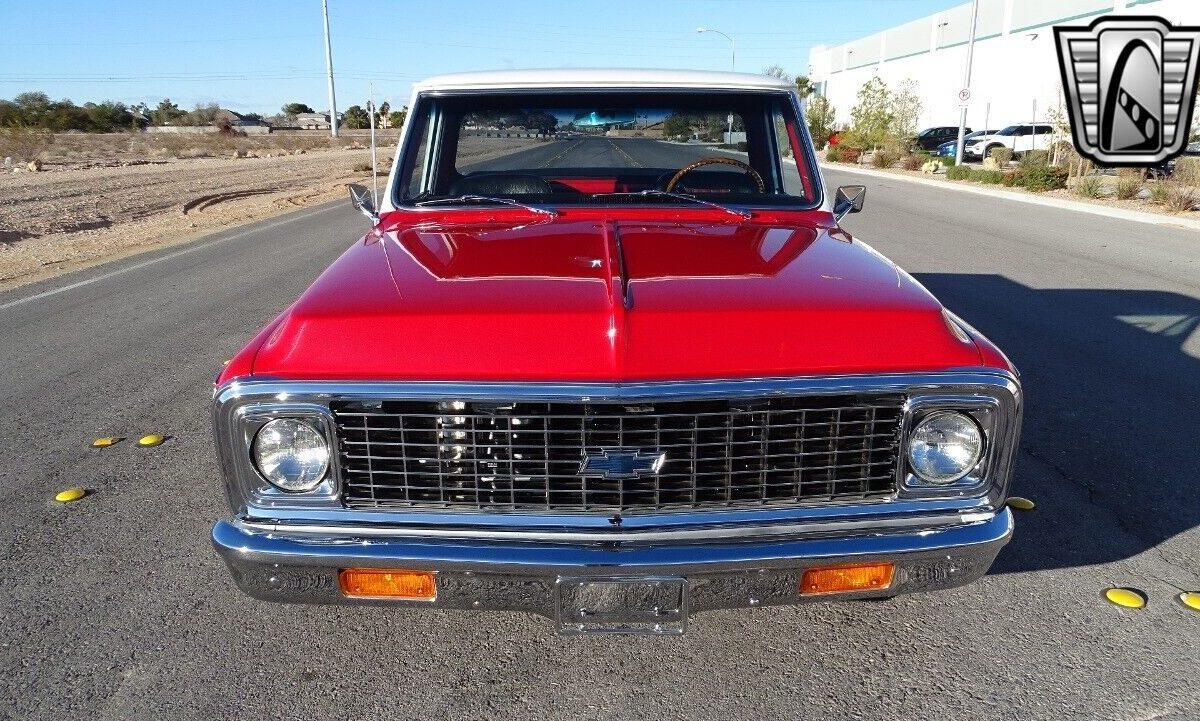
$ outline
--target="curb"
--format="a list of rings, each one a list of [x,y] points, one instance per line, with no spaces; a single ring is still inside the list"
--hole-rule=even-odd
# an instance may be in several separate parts
[[[1120,209],[1074,201],[1036,196],[1032,194],[979,187],[951,181],[937,181],[840,164],[832,164],[821,161],[819,165],[824,170],[844,171],[884,179],[889,179],[1013,201],[1113,218],[1128,221],[1200,231],[1200,220],[1160,215],[1146,212]]]

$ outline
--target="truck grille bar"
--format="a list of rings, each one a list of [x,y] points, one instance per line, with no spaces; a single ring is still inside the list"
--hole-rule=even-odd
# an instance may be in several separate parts
[[[492,402],[439,400],[334,401],[331,405],[337,429],[344,504],[354,508],[398,508],[494,511],[618,513],[809,504],[885,497],[895,493],[901,420],[905,396],[896,393],[652,402]]]

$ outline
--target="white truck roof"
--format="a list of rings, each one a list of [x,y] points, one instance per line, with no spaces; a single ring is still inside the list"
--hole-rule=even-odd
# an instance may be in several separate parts
[[[414,84],[415,92],[458,90],[564,88],[590,89],[595,88],[707,88],[761,90],[787,90],[795,88],[791,83],[766,75],[743,73],[684,70],[604,68],[573,69],[499,70],[449,74],[432,77]]]

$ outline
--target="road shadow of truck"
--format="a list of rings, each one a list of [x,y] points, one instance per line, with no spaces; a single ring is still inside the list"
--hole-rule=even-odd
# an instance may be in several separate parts
[[[1022,444],[1014,476],[1014,493],[1035,499],[1039,509],[1017,516],[1017,534],[993,567],[993,574],[1108,563],[1140,554],[1200,524],[1200,326],[1200,300],[1168,291],[1030,288],[998,275],[930,274],[915,276],[948,307],[993,339],[1021,370],[1026,403]]]

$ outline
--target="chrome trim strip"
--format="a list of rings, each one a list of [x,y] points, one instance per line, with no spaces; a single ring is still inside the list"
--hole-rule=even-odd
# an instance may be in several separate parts
[[[431,528],[426,526],[278,523],[239,519],[232,523],[245,532],[295,537],[351,539],[406,538],[466,539],[488,541],[510,540],[579,543],[598,543],[641,544],[667,541],[676,542],[727,540],[731,537],[727,527],[718,527],[678,530],[565,531],[551,532],[465,528]],[[869,530],[881,531],[880,518],[862,520],[743,526],[737,528],[737,539],[831,537]],[[974,522],[989,521],[996,515],[993,511],[891,519],[886,528],[886,532],[929,531]]]
[[[1006,509],[986,520],[949,526],[937,530],[890,534],[857,534],[850,537],[789,539],[743,542],[619,546],[611,544],[572,544],[495,542],[484,545],[471,541],[395,539],[383,540],[290,538],[279,534],[251,533],[225,521],[217,522],[212,533],[213,545],[232,568],[271,563],[273,574],[290,566],[327,567],[404,567],[438,571],[511,572],[535,576],[611,574],[614,569],[633,574],[716,573],[729,570],[804,567],[818,561],[852,560],[863,557],[893,558],[901,563],[907,554],[966,554],[975,546],[998,548],[1009,540],[1014,525],[1011,513]]]
[[[862,392],[946,392],[946,386],[980,386],[988,388],[1008,388],[1015,397],[1019,390],[1018,380],[1010,373],[998,368],[964,368],[938,372],[898,374],[750,378],[745,379],[615,383],[574,382],[335,381],[299,381],[264,378],[233,379],[216,390],[217,404],[250,397],[284,402],[304,396],[317,401],[377,399],[461,399],[503,401],[518,398],[524,401],[568,401],[680,400],[777,395],[807,395]]]

